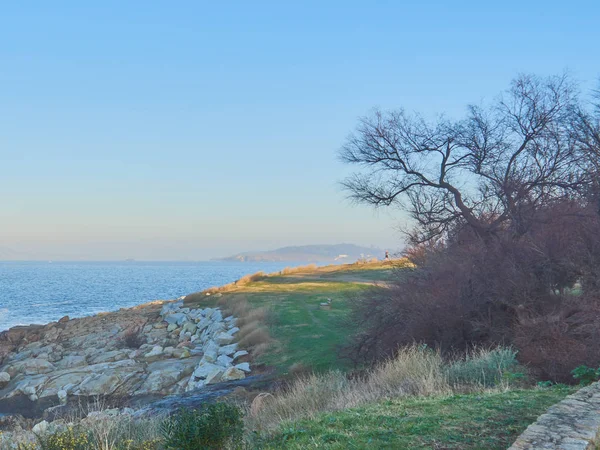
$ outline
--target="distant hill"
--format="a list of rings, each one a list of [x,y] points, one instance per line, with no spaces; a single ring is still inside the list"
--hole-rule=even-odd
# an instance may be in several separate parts
[[[335,245],[316,245],[294,246],[285,247],[274,250],[268,251],[246,252],[223,258],[215,258],[215,260],[226,261],[264,261],[268,262],[279,261],[302,262],[353,262],[361,258],[382,258],[385,253],[381,250],[376,248],[364,247],[351,244],[337,244]]]

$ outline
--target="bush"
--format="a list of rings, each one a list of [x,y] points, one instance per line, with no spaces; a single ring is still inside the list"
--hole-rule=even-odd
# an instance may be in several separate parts
[[[575,368],[572,372],[574,378],[579,381],[580,385],[588,385],[597,381],[600,379],[600,368],[596,369],[588,367],[584,365],[582,365]]]
[[[492,387],[497,385],[518,373],[515,369],[519,366],[516,358],[517,352],[511,348],[504,348],[500,347],[492,350],[481,349],[467,353],[464,359],[457,360],[449,365],[446,372],[451,385],[472,385],[486,387]]]
[[[127,331],[119,338],[116,343],[116,348],[121,349],[139,349],[142,345],[146,343],[146,338],[140,329]]]
[[[202,450],[207,449],[216,450],[230,448],[240,448],[242,444],[244,427],[241,410],[235,406],[224,403],[207,404],[201,410],[182,410],[164,422],[162,428],[166,448],[181,450]]]
[[[475,347],[511,346],[519,351],[519,361],[530,368],[532,374],[539,378],[560,382],[572,381],[571,370],[581,364],[600,366],[600,269],[600,216],[594,211],[568,204],[555,206],[539,213],[539,219],[524,236],[515,237],[511,230],[498,231],[496,235],[487,239],[480,238],[467,228],[459,229],[445,242],[418,248],[408,254],[420,265],[413,270],[399,271],[390,289],[372,289],[361,292],[351,301],[350,326],[358,331],[342,353],[358,364],[370,363],[392,357],[399,347],[417,341],[440,350],[444,356]]]
[[[37,445],[20,445],[18,450],[31,450],[35,449],[46,450],[90,450],[94,448],[90,441],[88,433],[80,429],[72,428],[67,428],[66,430],[48,434],[36,435]]]

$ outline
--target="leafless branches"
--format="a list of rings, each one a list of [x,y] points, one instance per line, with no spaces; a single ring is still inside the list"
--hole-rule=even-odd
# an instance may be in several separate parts
[[[577,96],[575,86],[567,76],[543,78],[532,76],[521,76],[512,82],[511,88],[488,107],[471,106],[465,119],[460,121],[440,120],[432,124],[417,115],[410,115],[402,110],[387,112],[377,111],[361,120],[354,134],[350,136],[340,152],[342,161],[359,166],[363,169],[342,183],[355,201],[385,207],[398,202],[407,209],[417,224],[418,233],[411,236],[418,241],[442,237],[459,225],[466,224],[483,238],[508,228],[517,236],[524,234],[535,220],[539,209],[558,200],[577,197],[592,184],[596,173],[589,168],[598,162],[600,135],[599,116],[584,113]]]

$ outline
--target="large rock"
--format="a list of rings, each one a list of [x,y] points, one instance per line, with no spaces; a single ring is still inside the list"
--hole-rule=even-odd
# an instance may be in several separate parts
[[[233,359],[225,355],[220,355],[217,359],[217,364],[218,364],[224,367],[230,367],[233,360]]]
[[[250,366],[248,362],[243,362],[245,363],[236,364],[234,367],[248,373],[251,371]]]
[[[7,368],[7,372],[10,374],[12,369],[15,373],[11,374],[12,377],[18,373],[22,373],[26,375],[35,375],[48,373],[54,370],[55,366],[47,360],[43,359],[29,359],[17,364],[11,368]]]
[[[186,314],[182,313],[174,313],[165,317],[165,321],[169,324],[173,324],[182,325],[186,320],[187,322],[187,318]]]
[[[230,367],[230,368],[226,370],[223,374],[221,378],[222,381],[228,381],[244,379],[245,375],[244,371],[238,368],[234,367]]]
[[[203,379],[208,378],[212,374],[216,372],[222,372],[222,367],[202,360],[193,373],[193,377]]]
[[[237,348],[237,344],[235,342],[234,344],[226,345],[222,347],[219,348],[218,353],[221,355],[225,355],[230,356],[236,353]]]
[[[227,333],[223,332],[221,332],[216,336],[215,340],[217,344],[222,345],[227,345],[233,342],[234,338],[233,336]]]

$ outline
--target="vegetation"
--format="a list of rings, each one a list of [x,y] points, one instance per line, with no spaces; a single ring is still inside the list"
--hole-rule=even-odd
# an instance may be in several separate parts
[[[183,410],[165,421],[162,427],[162,431],[164,438],[164,445],[166,449],[183,450],[216,450],[228,448],[241,448],[243,440],[243,427],[242,414],[238,407],[224,403],[207,404],[198,411]]]
[[[579,365],[581,366],[576,367],[572,372],[573,377],[578,380],[580,385],[588,385],[597,381],[600,380],[600,367],[596,369],[588,367],[584,365]]]
[[[480,346],[510,345],[518,350],[519,361],[529,367],[538,378],[561,382],[572,382],[571,370],[583,364],[593,367],[600,365],[600,182],[600,108],[588,110],[568,77],[541,78],[523,75],[515,80],[510,89],[487,107],[470,107],[465,120],[429,122],[402,112],[377,113],[363,120],[342,150],[342,159],[367,169],[344,182],[353,199],[380,206],[398,204],[413,217],[415,228],[407,231],[411,245],[406,254],[417,268],[398,274],[388,290],[367,290],[354,298],[350,318],[357,332],[344,353],[358,365],[392,357],[398,347],[420,341],[447,354]]]
[[[349,333],[345,321],[348,310],[347,303],[349,297],[370,288],[381,289],[373,283],[384,283],[409,263],[405,259],[389,262],[382,262],[321,267],[307,266],[294,269],[286,269],[282,272],[261,277],[242,285],[234,283],[226,287],[186,296],[186,304],[193,306],[210,304],[224,308],[230,313],[238,317],[239,337],[245,341],[243,346],[250,345],[254,361],[277,369],[281,373],[292,371],[301,371],[305,368],[310,371],[321,371],[346,368],[349,363],[337,357],[337,349],[345,343]],[[321,304],[331,301],[328,309],[321,308]]]
[[[510,446],[520,433],[550,406],[556,403],[572,392],[573,388],[559,386],[547,389],[518,390],[460,395],[392,399],[331,413],[321,414],[314,418],[281,425],[276,432],[260,441],[260,448],[271,449],[295,449],[316,448],[333,449],[378,448],[411,449],[503,450]]]

